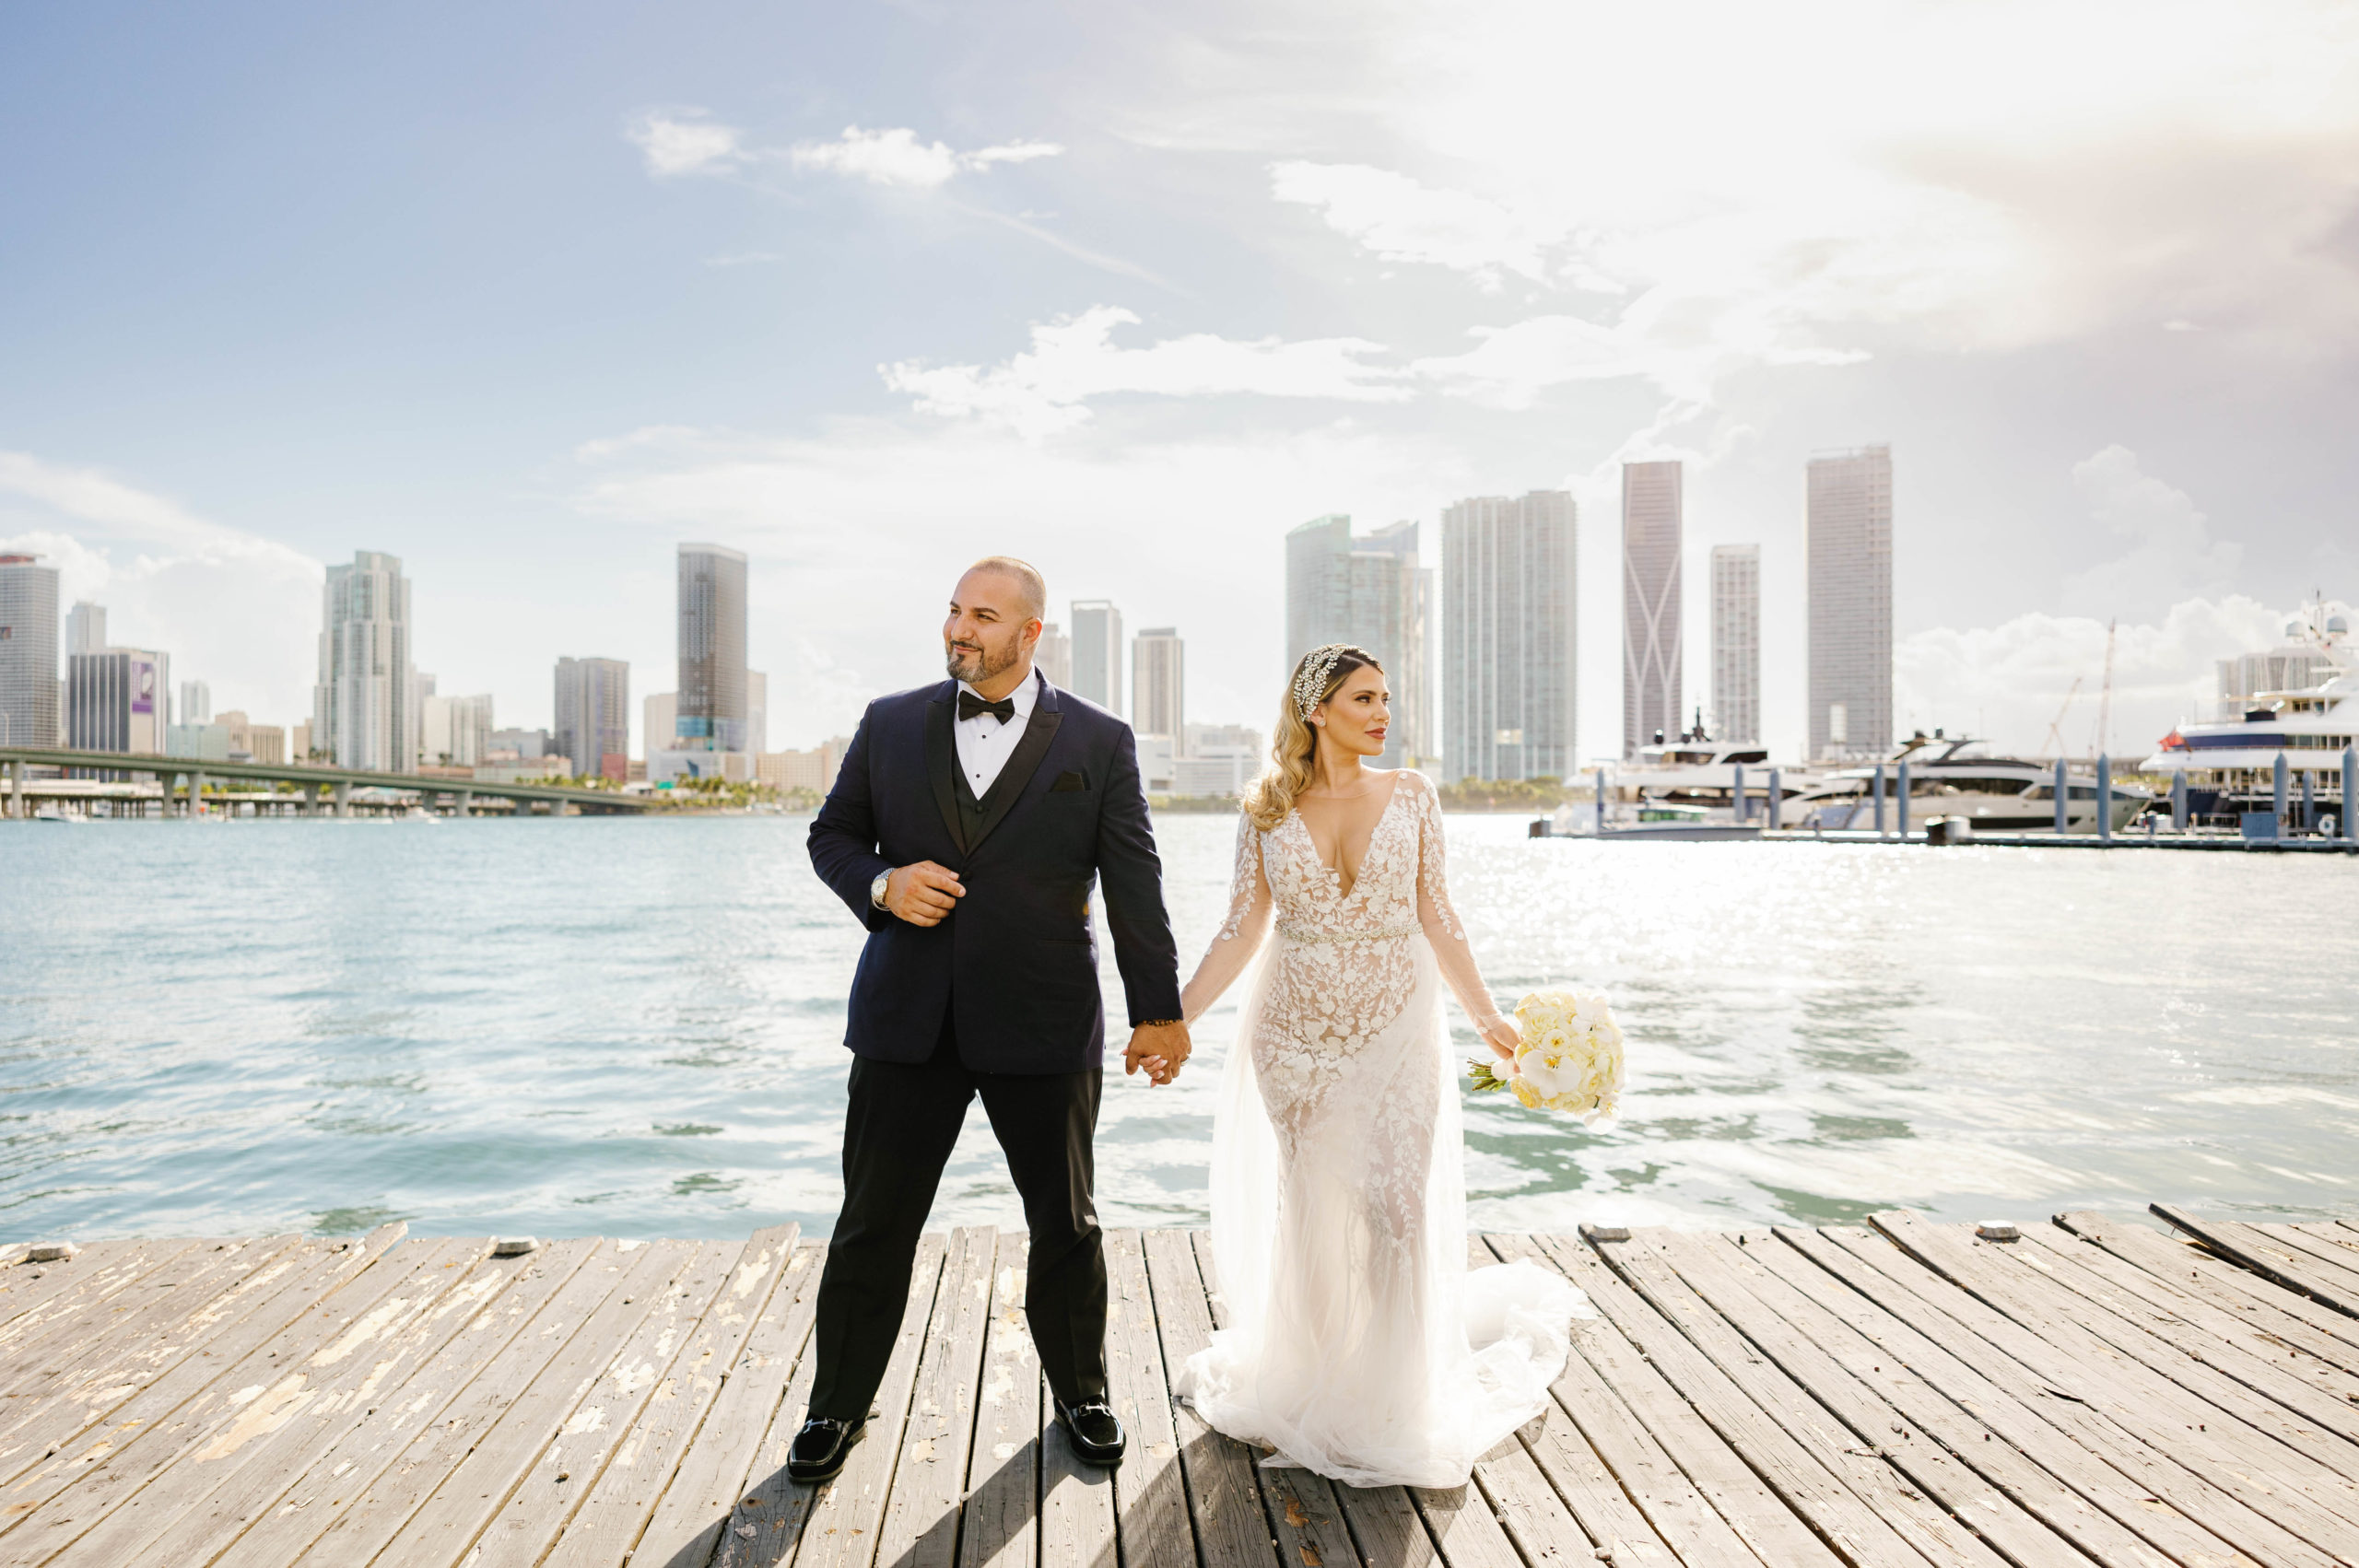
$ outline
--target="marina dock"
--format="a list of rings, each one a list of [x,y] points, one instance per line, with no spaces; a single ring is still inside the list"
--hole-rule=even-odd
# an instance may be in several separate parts
[[[1475,1259],[1528,1258],[1569,1275],[1596,1304],[1546,1412],[1485,1456],[1468,1487],[1353,1489],[1257,1461],[1171,1398],[1171,1376],[1222,1314],[1204,1232],[1109,1232],[1112,1393],[1132,1436],[1128,1461],[1110,1474],[1076,1465],[1053,1423],[1023,1318],[1024,1237],[982,1227],[927,1237],[867,1438],[836,1482],[793,1488],[780,1469],[810,1384],[814,1299],[825,1247],[783,1226],[741,1242],[408,1238],[394,1225],[353,1241],[291,1236],[93,1242],[64,1260],[20,1245],[0,1249],[0,1564],[663,1568],[1567,1568],[1579,1564],[2084,1568],[2324,1567],[2359,1562],[2359,1227],[2211,1223],[2157,1205],[2176,1236],[2136,1220],[2077,1213],[1988,1233],[1891,1211],[1860,1226],[1483,1236]]]

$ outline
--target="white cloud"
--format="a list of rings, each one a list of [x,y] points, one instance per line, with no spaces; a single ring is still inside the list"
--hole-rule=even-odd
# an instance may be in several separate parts
[[[2100,736],[2107,638],[2106,619],[2027,613],[1989,627],[1929,629],[1900,639],[1895,649],[1895,701],[1900,726],[1984,731],[2006,748],[2027,753],[2053,752],[2048,727],[2054,722],[2064,751],[2076,757],[2109,749],[2118,760],[2135,764],[2176,722],[2210,716],[2216,679],[2214,661],[2277,644],[2286,615],[2244,596],[2182,600],[2152,622],[2123,622],[2114,627],[2109,733]]]
[[[641,149],[647,172],[657,179],[726,172],[738,167],[746,157],[738,130],[706,120],[702,110],[671,111],[649,110],[637,116],[627,130],[628,138]]]
[[[1034,142],[1004,144],[961,154],[940,141],[921,142],[913,129],[864,130],[856,125],[847,127],[835,141],[796,143],[784,156],[798,170],[829,172],[889,187],[915,190],[937,189],[962,172],[980,171],[1001,163],[1018,163],[1061,155],[1064,148],[1055,144]]]
[[[1319,208],[1329,226],[1384,259],[1434,264],[1467,272],[1495,289],[1505,273],[1541,282],[1549,273],[1543,253],[1565,240],[1567,227],[1561,218],[1536,218],[1488,199],[1461,192],[1431,189],[1406,176],[1365,165],[1327,165],[1297,160],[1271,165],[1273,194],[1278,200]]]
[[[2097,614],[2144,614],[2187,596],[2220,596],[2236,580],[2243,553],[2238,544],[2212,539],[2205,516],[2186,494],[2144,473],[2136,453],[2114,444],[2075,465],[2072,478],[2094,520],[2129,546],[2123,554],[2063,579],[2058,601],[2066,607]]]
[[[264,723],[291,724],[309,717],[323,576],[321,564],[286,545],[202,519],[175,502],[93,470],[53,464],[26,453],[0,451],[0,495],[16,500],[0,510],[0,547],[31,551],[59,568],[64,600],[91,599],[107,605],[110,638],[120,644],[157,649],[170,655],[173,679],[205,679],[213,687],[217,709],[244,708]]]
[[[1096,306],[1074,317],[1032,327],[1032,347],[1002,365],[926,367],[913,360],[879,368],[888,388],[911,394],[920,411],[954,417],[975,418],[1007,427],[1031,441],[1081,426],[1089,419],[1088,399],[1117,392],[1193,398],[1234,393],[1373,402],[1400,401],[1410,394],[1397,382],[1402,372],[1367,362],[1382,346],[1354,337],[1288,342],[1274,338],[1243,342],[1201,333],[1163,340],[1143,348],[1122,348],[1110,340],[1115,326],[1139,323],[1140,317],[1119,307]]]

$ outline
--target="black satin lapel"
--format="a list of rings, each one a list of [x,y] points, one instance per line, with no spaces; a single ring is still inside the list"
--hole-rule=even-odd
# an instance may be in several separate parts
[[[955,796],[954,769],[956,765],[952,702],[945,698],[930,702],[926,711],[925,755],[932,790],[951,839],[964,853],[968,848]]]
[[[1004,766],[985,801],[985,817],[971,841],[965,846],[970,856],[1008,813],[1036,775],[1061,724],[1062,716],[1044,702],[1036,706],[1025,734]]]

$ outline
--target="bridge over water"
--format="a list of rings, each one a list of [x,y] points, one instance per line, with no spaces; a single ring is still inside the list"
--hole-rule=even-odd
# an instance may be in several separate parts
[[[417,797],[417,802],[432,810],[446,797],[456,814],[472,814],[478,801],[507,802],[510,812],[564,813],[569,806],[581,814],[644,813],[650,806],[644,799],[615,792],[543,783],[493,781],[317,766],[239,762],[69,748],[0,746],[0,765],[6,772],[6,815],[21,820],[27,815],[26,797],[31,766],[153,776],[162,782],[165,812],[193,814],[207,782],[241,781],[273,786],[274,792],[259,803],[286,802],[288,809],[302,814],[348,815],[375,802],[354,801],[355,790],[393,791]],[[291,796],[275,793],[280,784],[294,786]]]

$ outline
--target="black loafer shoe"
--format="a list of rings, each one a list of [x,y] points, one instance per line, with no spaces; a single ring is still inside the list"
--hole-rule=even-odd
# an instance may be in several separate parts
[[[786,1469],[790,1480],[798,1484],[815,1484],[830,1480],[841,1470],[852,1449],[864,1436],[865,1422],[850,1422],[826,1418],[813,1418],[805,1422],[790,1448]]]
[[[1086,1463],[1106,1468],[1121,1464],[1125,1447],[1125,1433],[1121,1423],[1105,1399],[1092,1399],[1068,1405],[1057,1400],[1057,1421],[1067,1432],[1076,1457]]]

